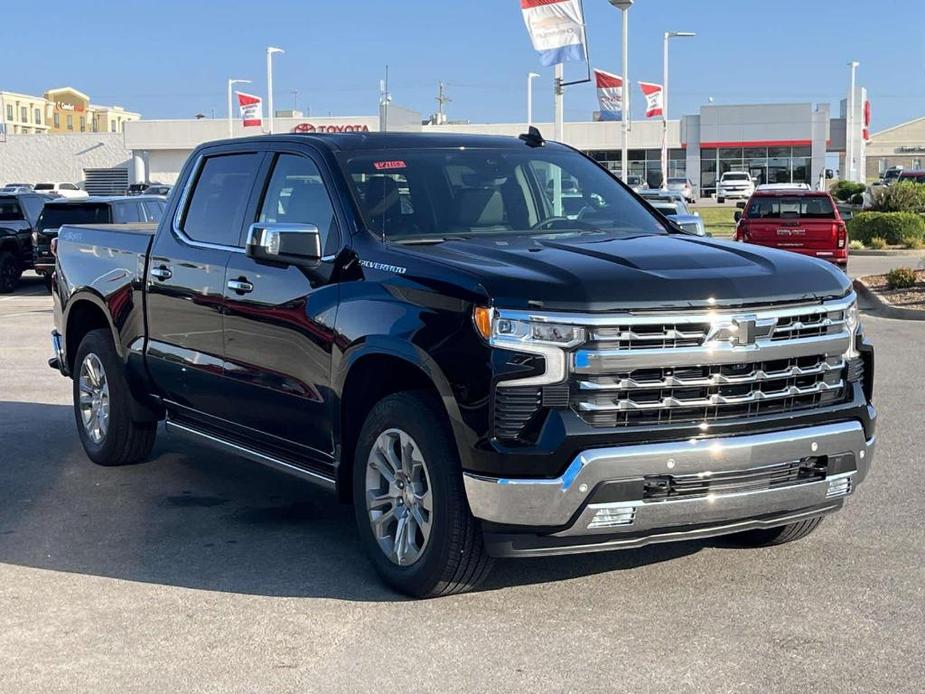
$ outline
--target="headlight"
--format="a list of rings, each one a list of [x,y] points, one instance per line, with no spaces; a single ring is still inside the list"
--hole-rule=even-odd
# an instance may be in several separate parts
[[[858,358],[860,355],[856,345],[856,335],[860,326],[860,322],[859,313],[856,299],[845,311],[845,322],[849,335],[849,346],[844,355],[844,359],[851,359]]]
[[[539,355],[545,357],[546,369],[543,375],[508,381],[502,381],[500,385],[540,385],[562,382],[566,376],[566,350],[585,342],[586,334],[583,327],[546,321],[539,317],[519,312],[500,312],[484,307],[476,307],[473,312],[473,322],[478,331],[493,347]]]

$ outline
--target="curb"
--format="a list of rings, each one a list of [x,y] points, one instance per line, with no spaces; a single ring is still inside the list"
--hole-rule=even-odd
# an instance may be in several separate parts
[[[925,321],[925,311],[921,310],[904,308],[895,306],[885,300],[863,282],[859,279],[854,279],[853,284],[855,289],[858,294],[873,305],[875,308],[868,310],[873,314],[880,317],[896,319],[909,320]]]
[[[860,257],[867,256],[902,256],[925,257],[925,250],[921,249],[861,249],[857,250],[849,250],[849,257],[854,256]]]

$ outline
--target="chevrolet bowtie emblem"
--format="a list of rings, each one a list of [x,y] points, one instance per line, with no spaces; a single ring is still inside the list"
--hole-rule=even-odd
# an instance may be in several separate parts
[[[753,315],[743,315],[721,320],[713,324],[706,338],[704,343],[717,342],[729,342],[736,346],[746,346],[755,345],[759,339],[769,337],[777,323],[776,319],[759,319]]]

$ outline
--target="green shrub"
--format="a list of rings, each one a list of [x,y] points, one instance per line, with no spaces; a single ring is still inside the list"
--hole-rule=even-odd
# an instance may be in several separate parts
[[[864,243],[859,240],[855,239],[850,241],[849,246],[850,250],[860,250],[864,249]]]
[[[925,212],[925,185],[909,182],[899,182],[880,188],[873,197],[871,209],[880,212],[913,212],[920,213]]]
[[[902,242],[904,248],[916,250],[921,249],[925,246],[925,241],[920,237],[912,235],[903,237]]]
[[[917,238],[925,241],[925,220],[919,215],[909,212],[862,212],[854,215],[847,225],[850,239],[860,241],[870,247],[873,237],[881,237],[885,244],[894,245],[903,244],[904,240]]]
[[[831,187],[831,193],[838,201],[847,202],[855,195],[861,194],[866,188],[865,184],[844,180],[840,180]]]
[[[887,246],[886,241],[881,237],[877,236],[870,239],[868,243],[870,248],[878,250],[883,249]]]
[[[901,267],[890,270],[886,275],[887,288],[892,289],[906,289],[915,285],[916,281],[916,273],[912,268],[906,267]]]

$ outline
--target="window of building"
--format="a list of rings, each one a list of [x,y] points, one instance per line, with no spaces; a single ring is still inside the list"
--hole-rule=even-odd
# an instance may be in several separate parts
[[[245,209],[250,192],[262,156],[257,153],[244,153],[210,157],[205,160],[195,185],[191,199],[184,216],[181,228],[192,240],[226,246],[239,246]]]
[[[917,159],[913,159],[913,164],[912,168],[915,170],[920,170],[922,167],[922,160],[919,158],[915,158]]]
[[[9,122],[14,120],[14,109],[12,104],[7,104],[6,113],[6,118]]]
[[[26,124],[29,120],[28,115],[28,110],[29,110],[27,106],[20,106],[20,121]]]
[[[42,113],[41,109],[37,108],[35,109],[34,110],[34,122],[37,124],[41,125],[42,123]]]
[[[56,112],[56,113],[53,114],[53,122],[54,128],[59,129],[61,126],[60,118],[60,114]]]
[[[113,120],[111,121],[110,122],[110,126],[111,132],[116,132],[116,122],[117,121]]]
[[[80,131],[85,133],[86,129],[86,121],[85,117],[81,117],[80,120]]]
[[[66,126],[68,130],[72,130],[74,129],[73,124],[73,116],[72,114],[68,114],[66,118]]]

